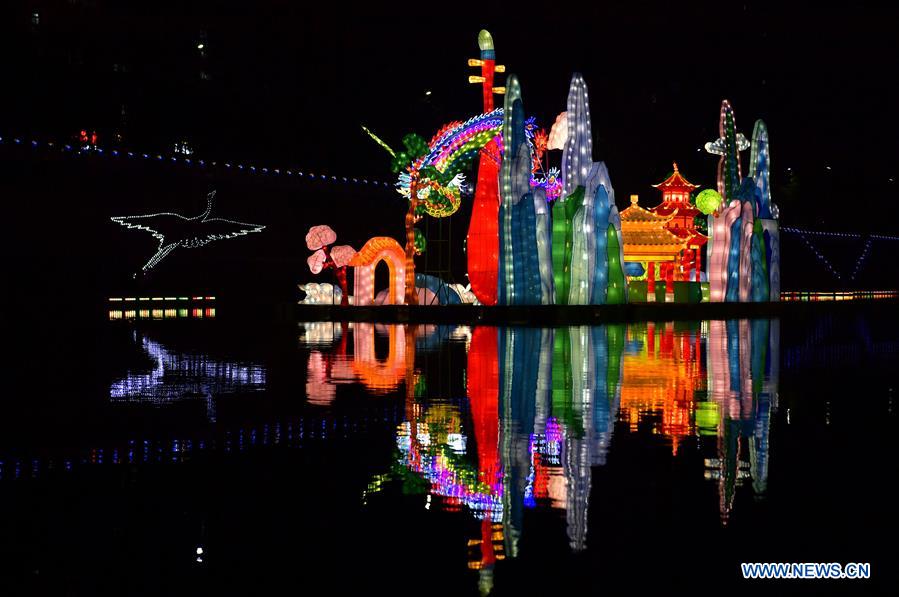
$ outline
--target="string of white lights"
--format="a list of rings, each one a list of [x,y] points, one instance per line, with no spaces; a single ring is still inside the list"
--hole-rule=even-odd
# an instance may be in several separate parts
[[[67,155],[92,155],[100,157],[110,157],[174,163],[201,168],[221,168],[228,170],[263,175],[296,178],[333,183],[366,185],[378,187],[393,188],[394,181],[389,182],[365,178],[318,174],[297,170],[254,165],[221,160],[209,161],[186,156],[166,155],[159,153],[130,151],[115,149],[105,149],[98,145],[75,145],[68,143],[62,144],[51,141],[0,136],[0,145],[7,143],[13,146],[20,146],[41,149],[59,150]]]

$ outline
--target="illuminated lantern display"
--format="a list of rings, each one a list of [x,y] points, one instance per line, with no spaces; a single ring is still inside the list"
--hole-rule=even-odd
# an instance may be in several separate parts
[[[554,130],[564,121],[567,125],[567,132],[564,136],[563,164],[562,169],[565,198],[554,206],[554,232],[556,228],[555,215],[564,216],[559,223],[559,238],[564,234],[566,245],[558,251],[553,246],[554,266],[561,265],[562,271],[555,274],[557,284],[562,283],[564,290],[556,286],[556,304],[601,304],[627,301],[627,290],[623,272],[624,258],[620,219],[614,200],[614,194],[607,168],[603,162],[594,162],[592,156],[592,133],[587,86],[579,72],[572,75],[565,116],[558,118]],[[550,133],[554,144],[562,141],[562,135],[555,130]],[[616,238],[614,243],[608,243],[610,225]],[[613,278],[615,288],[610,291]]]
[[[500,243],[501,267],[499,286],[499,304],[535,305],[549,303],[548,286],[548,264],[541,266],[540,259],[549,259],[549,250],[545,245],[548,223],[546,219],[545,190],[531,187],[531,176],[534,159],[532,146],[529,142],[518,80],[514,75],[509,75],[505,100],[503,136],[504,154],[501,169]],[[540,229],[538,234],[538,210],[541,214]]]
[[[405,264],[406,253],[396,240],[388,237],[373,237],[353,257],[348,264],[354,268],[354,297],[356,306],[373,305],[375,298],[374,277],[376,265],[382,261],[386,263],[389,271],[389,289],[385,304],[403,304],[404,297],[408,295],[405,288],[406,278]]]
[[[556,277],[556,304],[583,304],[590,295],[592,280],[589,264],[591,256],[587,254],[585,225],[586,211],[583,206],[588,202],[592,204],[593,197],[586,198],[586,182],[592,163],[592,133],[586,84],[578,72],[572,76],[567,101],[565,146],[562,157],[563,195],[561,202],[566,205],[559,206],[560,225],[564,226],[565,247],[558,253],[562,258],[561,262],[554,259],[554,267],[560,265],[562,270]],[[556,213],[554,205],[554,227]],[[586,227],[592,230],[592,223]],[[589,211],[592,217],[592,206]]]
[[[499,249],[498,242],[499,192],[498,188],[500,155],[496,141],[491,141],[484,147],[479,158],[478,179],[473,204],[470,228],[467,236],[466,249],[468,268],[468,275],[472,291],[480,302],[485,305],[495,305],[497,301],[497,294],[499,259]]]
[[[319,283],[309,283],[305,284],[298,284],[298,287],[306,296],[298,303],[303,304],[334,304],[342,301],[343,294],[340,288],[336,287],[329,283],[317,284]]]
[[[513,203],[517,204],[522,198],[516,193],[526,191],[516,184],[513,188],[513,166],[516,174],[524,167],[529,167],[530,158],[523,160],[522,149],[524,139],[523,120],[523,107],[520,88],[517,77],[510,75],[507,80],[507,91],[505,98],[503,129],[504,154],[500,172],[501,202],[499,214],[500,222],[500,259],[499,304],[516,304],[515,274],[513,258],[512,209]]]
[[[752,279],[752,268],[754,264],[751,255],[751,244],[753,239],[754,223],[754,210],[752,201],[744,201],[742,205],[740,239],[739,269],[738,294],[740,302],[749,302]]]
[[[740,211],[740,201],[733,200],[714,220],[713,225],[712,242],[708,259],[709,269],[710,302],[720,302],[725,300],[725,296],[728,286],[728,272],[727,268],[728,254],[731,248],[731,230],[734,223],[739,217]]]
[[[608,266],[609,271],[606,304],[623,304],[627,302],[627,286],[623,268],[623,263],[620,226],[616,227],[614,223],[610,223],[607,230]]]
[[[602,304],[606,302],[609,275],[608,266],[608,235],[596,234],[596,232],[608,228],[612,201],[608,193],[605,184],[600,184],[596,190],[593,205],[593,221],[594,255],[591,304]]]
[[[568,116],[567,112],[562,112],[557,117],[551,128],[551,131],[549,136],[547,149],[554,150],[552,149],[564,150],[567,142],[568,128]]]
[[[497,292],[499,261],[498,231],[500,148],[494,138],[480,150],[477,182],[466,246],[468,273],[472,292],[483,305],[494,305],[497,301]],[[505,91],[493,88],[494,72],[504,72],[504,67],[495,64],[495,52],[492,37],[488,31],[482,29],[478,38],[481,58],[468,60],[470,66],[481,67],[481,76],[469,77],[470,82],[483,84],[483,112],[488,113],[494,110],[493,94]]]
[[[695,201],[697,207],[703,214],[708,215],[714,214],[717,211],[723,200],[720,194],[716,191],[712,189],[705,189],[698,194]]]
[[[705,144],[706,151],[720,156],[718,170],[718,190],[727,206],[716,213],[711,224],[712,240],[709,246],[709,271],[710,301],[779,301],[780,286],[778,209],[770,199],[770,159],[768,133],[764,121],[757,121],[754,128],[752,145],[737,132],[733,110],[728,101],[723,100],[719,120],[719,140]],[[743,180],[739,152],[752,146],[751,163],[751,175]]]
[[[536,237],[538,269],[541,287],[540,293],[541,299],[541,304],[552,304],[554,291],[553,267],[551,250],[552,244],[551,230],[552,226],[550,211],[547,202],[545,189],[538,188],[533,191],[533,198],[536,220]]]
[[[428,510],[463,512],[479,523],[470,525],[468,567],[483,572],[504,558],[516,558],[527,535],[531,509],[548,506],[558,510],[570,550],[577,552],[604,538],[594,533],[596,509],[591,507],[592,474],[605,465],[614,434],[652,433],[654,450],[665,444],[674,456],[684,448],[701,451],[705,470],[695,470],[717,491],[720,522],[727,525],[739,486],[757,495],[764,493],[769,475],[770,423],[777,406],[779,331],[777,321],[728,320],[699,325],[645,322],[636,324],[547,328],[477,326],[470,333],[466,378],[468,401],[435,400],[444,390],[427,384],[439,376],[409,376],[405,419],[394,432],[398,457],[388,472],[374,476],[364,492],[363,500],[389,487],[387,482],[400,481],[405,494],[422,494]],[[490,587],[491,575],[477,577],[480,588]],[[407,371],[414,370],[415,360],[407,361]],[[406,346],[416,346],[408,337]]]
[[[691,194],[698,186],[691,183],[680,173],[676,161],[673,165],[673,173],[664,181],[653,186],[662,191],[662,203],[651,210],[657,214],[671,217],[666,226],[669,232],[685,241],[685,249],[681,254],[686,266],[677,279],[684,281],[691,281],[690,273],[695,272],[694,278],[696,282],[701,282],[701,254],[709,238],[695,229],[695,220],[701,213],[699,209],[691,203]],[[706,195],[706,202],[711,199]]]
[[[576,213],[581,204],[585,188],[581,187],[565,200],[556,202],[552,208],[552,261],[554,281],[554,303],[564,305],[568,303],[571,280],[571,267],[573,228],[572,223]]]
[[[645,209],[638,205],[638,195],[631,195],[630,199],[631,205],[620,213],[625,259],[627,263],[643,264],[647,274],[647,301],[655,301],[655,281],[658,277],[666,282],[666,300],[673,300],[673,287],[673,270],[680,254],[685,250],[687,241],[671,232],[669,226],[674,214],[663,215],[655,211]]]
[[[757,120],[754,126],[752,141],[751,160],[752,174],[758,190],[759,205],[758,210],[758,218],[761,228],[759,243],[768,283],[768,299],[763,299],[764,291],[753,284],[753,300],[766,300],[777,301],[780,297],[780,275],[779,258],[780,254],[779,231],[779,208],[771,201],[770,178],[770,153],[767,127],[762,120]]]
[[[461,204],[461,186],[465,180],[462,173],[484,146],[500,134],[503,118],[501,109],[474,117],[464,122],[453,122],[442,128],[428,144],[419,135],[409,134],[403,138],[404,151],[396,152],[364,126],[364,131],[393,157],[391,169],[399,175],[397,191],[409,200],[409,207],[405,218],[406,240],[405,248],[406,304],[416,304],[414,257],[421,252],[423,236],[414,226],[425,214],[435,217],[447,217],[456,212]]]
[[[578,186],[585,186],[588,175],[592,166],[592,132],[586,83],[580,73],[575,73],[571,80],[567,102],[567,129],[566,144],[563,152],[562,169],[565,196],[571,195]]]
[[[594,212],[594,202],[586,200],[587,194],[585,190],[584,199],[573,219],[571,259],[571,268],[569,298],[569,304],[576,305],[590,304],[592,296],[592,291],[595,242],[595,236],[593,228]]]
[[[346,276],[346,267],[356,253],[352,247],[345,245],[329,247],[336,239],[336,233],[329,227],[325,225],[312,226],[305,238],[308,250],[316,251],[306,260],[312,274],[318,274],[324,269],[333,269],[340,288],[341,306],[349,306],[349,301]]]
[[[432,300],[419,301],[419,304],[437,304],[441,305],[454,304],[461,304],[463,301],[457,289],[452,285],[448,285],[438,278],[431,275],[415,273],[416,287],[421,298],[422,292]]]
[[[709,298],[713,301],[777,300],[780,291],[778,213],[770,198],[768,135],[763,122],[758,122],[753,133],[752,176],[743,179],[739,153],[752,145],[737,129],[733,109],[725,99],[719,115],[719,138],[705,145],[708,152],[719,156],[717,192],[710,189],[691,198],[696,187],[679,172],[676,162],[671,176],[654,186],[662,191],[662,204],[648,211],[633,203],[624,217],[618,211],[609,174],[604,162],[594,162],[590,109],[586,83],[579,73],[572,76],[565,111],[558,115],[548,136],[524,112],[520,82],[511,74],[505,87],[493,87],[493,75],[506,69],[496,64],[492,37],[484,30],[479,36],[480,58],[468,62],[482,71],[468,80],[482,85],[484,114],[445,125],[427,144],[415,134],[403,138],[404,151],[396,152],[368,131],[369,135],[393,156],[392,169],[399,174],[397,190],[410,201],[406,221],[404,303],[419,304],[418,287],[429,302],[447,304],[459,296],[439,296],[444,282],[429,285],[416,279],[414,257],[425,250],[426,239],[414,226],[423,216],[446,217],[456,212],[461,204],[462,172],[479,155],[479,172],[467,241],[470,292],[484,305],[578,305],[627,303],[629,279],[645,280],[649,299],[654,301],[656,280],[665,282],[667,300],[673,300],[675,283],[686,283],[688,301],[700,295],[698,283],[703,282],[703,251],[705,247]],[[546,150],[563,148],[561,171],[542,166]],[[695,225],[702,213],[709,217],[708,236]],[[493,94],[505,93],[503,109],[494,109]],[[387,302],[397,301],[388,292]]]

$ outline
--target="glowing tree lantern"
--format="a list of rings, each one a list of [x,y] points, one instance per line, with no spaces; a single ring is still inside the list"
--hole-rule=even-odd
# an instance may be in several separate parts
[[[325,269],[333,269],[341,290],[341,306],[349,306],[346,276],[346,267],[356,252],[352,247],[345,245],[330,247],[336,240],[337,234],[327,225],[318,225],[310,228],[305,238],[306,244],[308,249],[315,252],[307,258],[307,263],[312,274],[319,274]]]
[[[388,266],[389,274],[389,286],[386,304],[403,304],[404,298],[408,297],[406,264],[407,260],[407,253],[396,240],[388,237],[373,237],[352,258],[348,264],[354,268],[354,293],[356,306],[370,305],[374,303],[375,297],[374,279],[376,266],[382,261]]]
[[[710,189],[706,189],[697,194],[695,202],[696,206],[704,215],[712,215],[717,211],[723,200],[721,196],[716,190]]]

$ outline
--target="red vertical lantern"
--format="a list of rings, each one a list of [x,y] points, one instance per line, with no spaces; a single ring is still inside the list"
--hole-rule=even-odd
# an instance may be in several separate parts
[[[499,153],[497,144],[494,139],[482,149],[480,156],[477,187],[475,194],[469,231],[467,238],[467,250],[468,272],[472,292],[483,305],[495,305],[497,301],[498,283],[499,237],[498,217],[499,205]]]

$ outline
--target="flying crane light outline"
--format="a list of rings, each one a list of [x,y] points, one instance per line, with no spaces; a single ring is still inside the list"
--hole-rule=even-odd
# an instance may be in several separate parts
[[[145,272],[154,267],[179,246],[186,248],[199,248],[217,240],[234,238],[263,230],[266,226],[219,218],[209,217],[213,207],[216,191],[207,194],[207,205],[205,211],[198,216],[186,217],[176,213],[164,212],[154,214],[110,217],[112,221],[131,229],[147,230],[153,237],[159,240],[159,246],[156,252],[141,269]],[[167,242],[166,237],[178,240]]]

